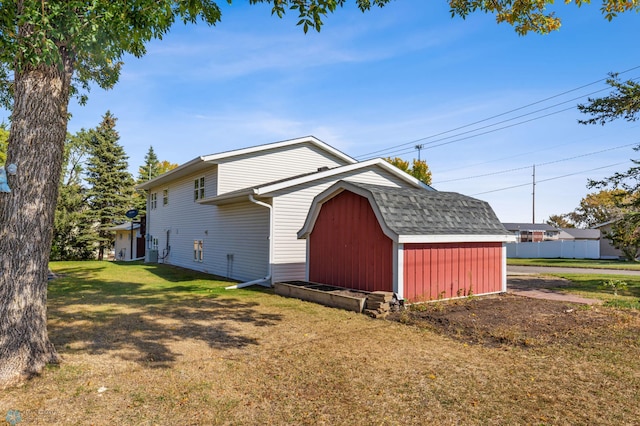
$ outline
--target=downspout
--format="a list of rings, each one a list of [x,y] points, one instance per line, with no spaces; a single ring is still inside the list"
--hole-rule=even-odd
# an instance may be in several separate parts
[[[269,244],[268,267],[267,275],[263,278],[258,279],[226,287],[227,290],[234,289],[238,289],[258,284],[267,287],[271,287],[271,281],[273,257],[273,207],[266,203],[256,200],[253,196],[253,194],[249,194],[249,200],[253,203],[265,207],[269,209]]]

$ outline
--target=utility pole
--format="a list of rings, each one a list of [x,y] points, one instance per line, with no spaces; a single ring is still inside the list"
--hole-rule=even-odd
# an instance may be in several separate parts
[[[532,175],[533,179],[532,184],[532,224],[535,224],[535,188],[536,184],[535,173],[535,164],[533,164],[532,168],[533,172]]]
[[[422,160],[421,159],[421,149],[423,149],[423,144],[417,144],[416,146],[415,144],[415,149],[419,150],[418,151],[418,161]]]

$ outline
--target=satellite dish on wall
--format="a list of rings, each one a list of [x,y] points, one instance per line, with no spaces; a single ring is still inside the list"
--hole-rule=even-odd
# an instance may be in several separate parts
[[[138,210],[136,209],[130,209],[132,210],[128,210],[125,214],[128,218],[132,219],[136,217],[138,214]]]

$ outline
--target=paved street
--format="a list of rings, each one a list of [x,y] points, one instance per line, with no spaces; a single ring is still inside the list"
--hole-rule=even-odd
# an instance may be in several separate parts
[[[507,270],[508,275],[544,274],[563,273],[590,274],[624,275],[635,276],[640,276],[640,271],[606,269],[580,268],[556,267],[526,266],[520,266],[508,265]]]

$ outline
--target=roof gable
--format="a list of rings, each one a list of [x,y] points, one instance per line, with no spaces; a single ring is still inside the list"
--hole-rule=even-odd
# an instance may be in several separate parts
[[[375,213],[386,235],[398,242],[416,242],[420,241],[431,242],[440,241],[442,237],[457,240],[510,241],[514,239],[503,226],[487,202],[453,192],[430,191],[420,188],[399,188],[352,182],[340,181],[315,198],[304,226],[298,234],[298,238],[305,238],[311,232],[320,210],[322,204],[346,189],[368,198]]]
[[[353,164],[358,162],[356,160],[316,138],[312,136],[304,137],[250,147],[197,157],[164,174],[149,181],[136,186],[136,188],[144,190],[149,189],[155,186],[167,184],[168,182],[178,179],[220,163],[234,161],[235,158],[244,157],[253,155],[258,156],[274,150],[285,148],[292,148],[302,145],[311,145],[337,158],[347,164]]]
[[[223,161],[228,161],[239,156],[254,155],[277,149],[290,147],[303,144],[311,144],[347,163],[356,163],[357,161],[351,157],[334,148],[313,136],[304,137],[266,144],[218,153],[202,156],[203,161],[211,163],[215,163]]]
[[[250,194],[255,196],[266,197],[272,196],[273,193],[281,191],[293,191],[300,185],[358,170],[361,170],[373,167],[380,167],[403,180],[410,186],[425,191],[435,192],[435,190],[412,176],[392,165],[386,161],[380,158],[329,169],[324,169],[272,182],[266,183],[235,191],[199,201],[201,204],[223,204],[233,202],[245,198]]]

